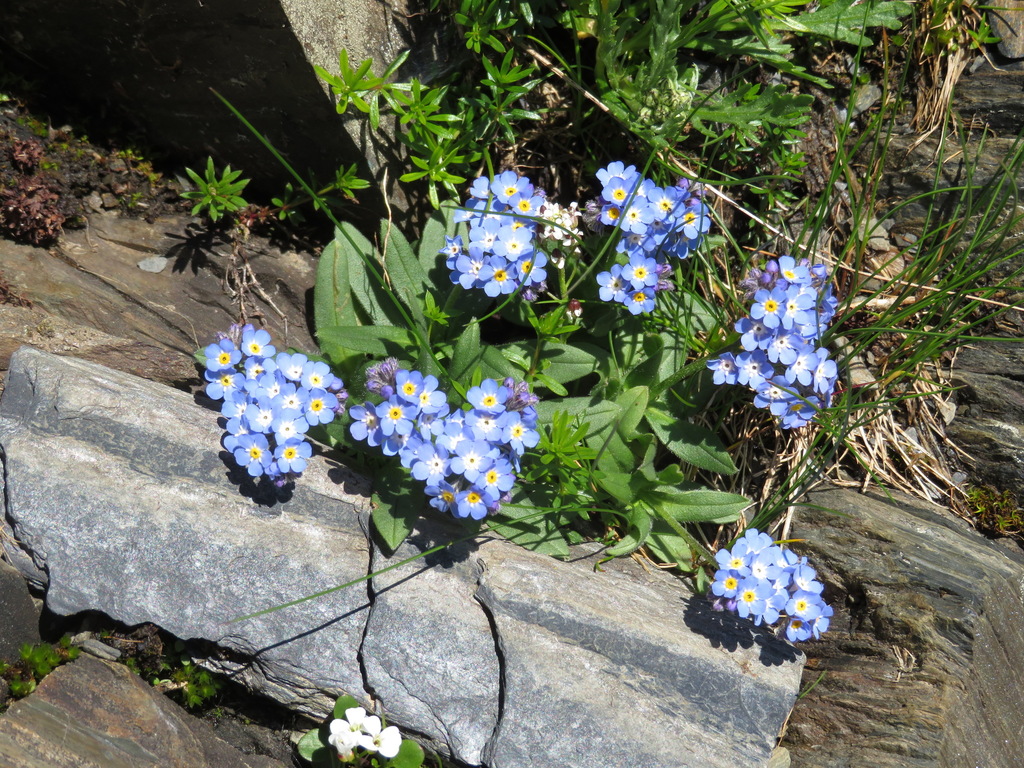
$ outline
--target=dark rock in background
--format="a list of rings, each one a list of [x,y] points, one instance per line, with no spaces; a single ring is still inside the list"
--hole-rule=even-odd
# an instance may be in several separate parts
[[[24,643],[35,644],[40,642],[39,627],[40,612],[32,600],[23,576],[4,561],[0,560],[0,662],[20,659],[19,652]]]
[[[803,685],[816,687],[797,702],[783,741],[796,768],[1017,768],[1024,750],[1020,714],[1024,709],[1024,557],[1017,546],[989,541],[943,509],[900,495],[860,494],[844,488],[814,492],[796,514],[794,533],[807,539],[799,545],[826,583],[826,596],[837,606],[835,623],[823,640],[803,645],[808,658]]]
[[[285,763],[263,756],[244,754],[217,737],[209,725],[190,716],[125,667],[83,655],[76,661],[58,668],[43,680],[31,696],[14,703],[0,722],[0,763],[6,768],[285,768]]]
[[[992,0],[987,6],[986,14],[993,33],[1000,38],[997,49],[1005,56],[1012,59],[1024,59],[1024,3],[1020,0]]]
[[[1007,341],[1001,343],[991,342],[962,349],[958,355],[951,382],[957,388],[958,415],[947,427],[947,434],[972,458],[971,479],[975,484],[985,484],[1015,492],[1019,503],[1024,503],[1024,393],[1024,347],[1019,342]]]
[[[414,45],[409,26],[410,13],[403,1],[331,0],[309,3],[294,0],[171,0],[155,3],[120,2],[116,0],[56,0],[44,6],[30,0],[6,0],[0,13],[3,64],[8,71],[25,75],[62,99],[53,108],[63,112],[69,106],[98,120],[89,133],[102,132],[105,124],[120,125],[193,169],[209,153],[220,166],[227,164],[262,183],[264,190],[279,194],[291,176],[212,92],[214,88],[234,105],[304,176],[312,172],[322,181],[332,179],[340,164],[360,163],[364,177],[376,177],[380,159],[359,132],[360,126],[337,115],[333,99],[312,68],[315,63],[337,74],[339,48],[346,48],[352,64],[373,57],[378,74],[399,52]],[[425,52],[434,43],[419,44],[408,69],[421,70],[431,65],[435,54]],[[389,176],[393,180],[408,169],[393,168]],[[384,211],[380,197],[374,205]]]

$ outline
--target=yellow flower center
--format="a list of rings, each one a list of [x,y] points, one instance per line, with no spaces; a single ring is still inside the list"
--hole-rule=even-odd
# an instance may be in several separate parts
[[[222,351],[218,357],[218,363],[222,365],[226,365],[230,364],[231,357],[229,353]]]

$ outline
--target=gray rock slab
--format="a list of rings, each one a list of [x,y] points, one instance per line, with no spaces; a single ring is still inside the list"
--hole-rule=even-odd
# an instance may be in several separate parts
[[[800,546],[816,567],[837,610],[832,630],[819,642],[806,644],[805,685],[818,684],[795,705],[783,744],[789,749],[793,768],[1017,768],[1024,750],[1020,713],[1024,710],[1024,559],[1018,547],[987,540],[944,509],[895,493],[888,498],[879,493],[860,494],[848,489],[831,489],[810,494],[807,507],[798,508],[792,533],[807,540]]]
[[[421,733],[462,745],[458,756],[466,762],[504,768],[533,765],[577,767],[631,765],[673,768],[765,765],[771,756],[778,728],[792,707],[803,657],[789,645],[714,612],[667,573],[647,573],[614,563],[595,570],[596,556],[583,554],[572,562],[559,562],[486,536],[373,577],[373,601],[363,648],[368,685],[387,708]],[[425,521],[391,558],[374,557],[374,570],[393,565],[459,533]]]
[[[464,542],[374,577],[371,582],[373,599],[362,649],[367,685],[397,719],[424,736],[436,749],[450,749],[468,764],[479,765],[499,722],[502,672],[491,619],[477,597],[477,588],[485,561],[475,544]],[[376,551],[372,565],[376,571],[465,534],[457,527],[424,521],[390,559]]]
[[[45,678],[30,696],[13,704],[0,722],[0,764],[8,768],[286,768],[284,763],[265,756],[246,755],[219,739],[208,724],[192,717],[123,666],[82,655],[76,662],[60,667]]]
[[[240,678],[256,677],[294,708],[320,715],[338,692],[362,690],[358,656],[367,606],[366,590],[343,590],[295,608],[236,623],[231,620],[363,576],[369,564],[369,549],[359,516],[368,508],[360,479],[325,461],[313,465],[287,504],[264,506],[240,493],[218,451],[221,432],[215,412],[197,406],[190,395],[89,363],[23,348],[13,356],[0,409],[0,441],[4,455],[6,505],[12,536],[31,557],[37,570],[28,575],[46,586],[47,608],[63,616],[94,609],[128,625],[151,622],[184,639],[207,639],[248,660],[235,671]]]
[[[6,508],[20,569],[46,587],[48,606],[59,615],[97,609],[129,625],[149,621],[184,639],[206,639],[221,646],[206,662],[295,709],[322,716],[340,690],[376,706],[395,724],[465,764],[501,767],[642,765],[654,768],[765,766],[797,692],[803,655],[736,617],[719,615],[672,577],[615,563],[597,570],[592,551],[567,564],[523,550],[503,540],[479,536],[373,577],[366,583],[239,623],[231,619],[359,578],[459,535],[455,522],[424,519],[404,546],[389,559],[374,551],[366,532],[367,486],[321,455],[314,460],[289,499],[266,507],[241,494],[217,449],[220,432],[213,414],[181,392],[81,361],[23,348],[14,354],[0,408],[0,446],[3,450]]]
[[[496,768],[526,765],[536,755],[544,755],[543,765],[583,768],[623,765],[705,768],[766,764],[775,744],[775,724],[784,721],[792,705],[803,658],[794,648],[765,634],[755,634],[747,622],[718,622],[705,601],[694,597],[669,578],[640,579],[611,569],[595,574],[593,561],[558,563],[538,569],[534,554],[484,545],[480,600],[494,620],[503,666],[504,708],[486,763]],[[621,738],[631,732],[640,738]]]

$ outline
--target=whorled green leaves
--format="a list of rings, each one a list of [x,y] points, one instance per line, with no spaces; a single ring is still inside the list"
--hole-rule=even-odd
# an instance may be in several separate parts
[[[553,556],[567,557],[569,544],[582,540],[581,531],[612,527],[619,532],[608,550],[611,555],[625,554],[643,546],[686,569],[706,554],[685,526],[733,522],[750,502],[744,497],[701,487],[693,481],[698,471],[732,474],[737,469],[717,435],[691,421],[685,394],[706,370],[702,359],[692,360],[689,333],[705,333],[714,321],[707,306],[687,315],[686,330],[650,333],[637,324],[609,325],[612,342],[564,319],[561,308],[546,311],[513,295],[497,308],[477,291],[466,291],[450,281],[441,251],[458,229],[443,209],[428,221],[419,243],[410,243],[388,222],[382,222],[374,245],[351,225],[343,224],[321,258],[314,295],[315,333],[324,354],[339,368],[351,388],[369,362],[395,356],[405,367],[436,375],[453,402],[483,378],[525,380],[541,399],[537,406],[541,443],[523,458],[515,494],[486,525],[512,541]],[[393,552],[409,534],[418,516],[429,510],[421,485],[395,462],[377,471],[372,520],[381,545]],[[484,333],[487,318],[499,313],[502,320],[490,320],[513,338],[491,344]],[[341,441],[344,432],[335,428],[331,436]]]

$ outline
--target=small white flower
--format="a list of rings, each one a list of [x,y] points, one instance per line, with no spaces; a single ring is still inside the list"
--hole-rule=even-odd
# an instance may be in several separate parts
[[[348,723],[352,731],[357,733],[363,730],[365,720],[367,719],[367,713],[365,709],[360,706],[355,708],[350,708],[345,710],[345,719]]]
[[[341,719],[335,719],[330,724],[330,734],[328,741],[337,751],[340,759],[346,760],[351,758],[355,747],[359,745],[361,731],[357,728],[353,729],[348,721]]]
[[[389,759],[397,755],[401,745],[402,739],[396,726],[390,726],[381,730],[382,723],[378,717],[374,716],[367,719],[364,723],[365,734],[359,738],[359,745],[370,752],[376,752],[385,758]]]

